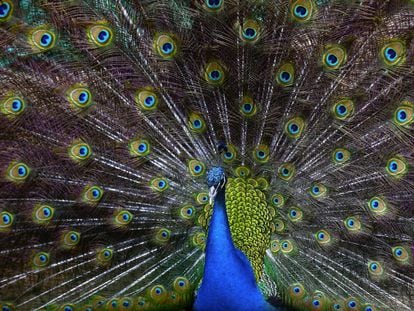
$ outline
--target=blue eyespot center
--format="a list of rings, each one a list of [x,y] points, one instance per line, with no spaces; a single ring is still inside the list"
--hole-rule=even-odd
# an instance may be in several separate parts
[[[190,208],[188,208],[186,212],[188,214],[186,215],[190,215],[189,216],[193,214],[193,210]]]
[[[71,233],[70,238],[72,241],[76,241],[78,238],[76,234],[72,234]]]
[[[314,186],[312,189],[312,191],[314,194],[318,194],[320,191],[319,187],[318,186]]]
[[[155,290],[155,293],[158,295],[162,293],[162,290],[161,289],[157,287]]]
[[[122,215],[122,219],[125,221],[128,221],[130,217],[129,216],[127,213],[125,213]]]
[[[233,156],[234,155],[230,152],[226,152],[224,156],[227,158],[225,159],[231,159]]]
[[[17,112],[21,110],[23,105],[22,106],[22,102],[19,100],[15,99],[14,101],[13,99],[12,106],[12,110],[13,112]]]
[[[9,215],[3,215],[2,220],[3,218],[3,223],[7,225],[8,224],[11,222],[11,219]]]
[[[344,156],[343,152],[338,151],[336,154],[336,158],[337,160],[341,160],[345,157]]]
[[[373,200],[371,204],[371,207],[375,209],[377,209],[379,206],[379,201],[377,200]]]
[[[17,172],[18,170],[18,175],[21,177],[25,176],[27,172],[27,170],[24,166],[20,165],[22,166],[19,166]]]
[[[221,77],[221,72],[218,70],[212,70],[209,74],[211,80],[216,81],[220,79]]]
[[[288,248],[288,243],[286,242],[285,241],[282,245],[283,248]]]
[[[51,212],[49,208],[44,208],[43,211],[44,216],[48,217],[49,216],[51,215]]]
[[[398,119],[398,121],[403,122],[407,120],[407,114],[405,110],[404,109],[400,109],[397,113]]]
[[[285,83],[289,82],[291,78],[291,74],[289,73],[290,72],[282,71],[279,76],[280,80]]]
[[[110,34],[108,30],[102,29],[104,30],[101,30],[98,34],[97,38],[99,43],[105,43],[109,40],[110,36]]]
[[[79,155],[83,157],[87,156],[88,154],[88,148],[85,146],[81,146],[83,147],[80,147],[79,151]]]
[[[11,8],[9,3],[5,2],[3,2],[0,6],[0,18],[4,18],[7,17],[10,12],[10,8]]]
[[[100,195],[100,191],[97,189],[93,189],[92,191],[92,195],[94,198],[98,198]]]
[[[327,53],[326,60],[329,66],[336,66],[339,62],[338,57],[333,54],[329,53],[328,55]]]
[[[86,92],[84,91],[80,93],[78,97],[78,100],[80,104],[85,104],[87,102],[89,98],[89,94]]]
[[[40,41],[40,45],[44,47],[48,47],[52,42],[53,39],[51,34],[47,33],[44,33],[41,37]]]
[[[46,262],[47,259],[45,255],[44,256],[43,254],[39,256],[39,260],[42,262]]]
[[[202,169],[200,165],[196,165],[194,168],[194,171],[197,173],[201,172]]]
[[[112,307],[117,307],[117,302],[116,301],[112,301],[111,303]]]
[[[243,107],[244,111],[248,113],[252,111],[253,107],[250,103],[247,103],[243,105]]]
[[[299,5],[297,5],[294,10],[294,12],[295,16],[301,18],[305,18],[308,14],[308,9],[306,7]]]
[[[249,39],[254,39],[257,35],[257,33],[255,29],[251,28],[246,28],[244,31],[244,37],[248,38]]]
[[[147,149],[147,145],[145,143],[141,143],[138,147],[138,151],[143,152],[145,152]]]
[[[299,293],[300,292],[300,288],[299,287],[295,287],[294,290],[295,293]]]
[[[398,169],[398,165],[396,161],[391,161],[390,165],[389,163],[389,168],[391,172],[396,172]]]
[[[282,171],[282,175],[284,176],[288,176],[289,174],[289,170],[287,168],[283,168]]]
[[[335,304],[334,307],[335,310],[340,310],[341,308],[342,307],[338,304]]]
[[[355,223],[354,220],[350,219],[351,220],[347,220],[349,221],[347,222],[349,227],[353,227]]]
[[[345,105],[338,105],[336,111],[337,109],[337,113],[342,116],[346,114],[347,113],[347,109]]]
[[[72,307],[66,306],[65,305],[64,311],[73,311]]]
[[[395,255],[398,257],[401,257],[403,253],[402,249],[401,248],[397,248],[395,251]]]
[[[289,131],[293,134],[295,134],[299,132],[299,126],[297,124],[293,123],[289,125]]]
[[[396,60],[396,59],[398,55],[394,48],[389,47],[385,49],[385,58],[386,56],[387,60],[392,61]]]
[[[319,306],[320,304],[319,300],[314,300],[313,303],[314,306]]]
[[[366,306],[365,311],[372,311],[372,308],[371,307],[367,307]]]
[[[356,303],[355,301],[350,301],[348,304],[349,307],[354,308],[355,308],[357,304]]]
[[[130,305],[129,301],[124,301],[123,304],[124,307],[128,307]]]
[[[262,159],[263,158],[267,155],[266,154],[264,151],[258,151],[257,156],[258,154],[258,157]]]
[[[220,7],[221,5],[222,0],[207,0],[207,6],[210,8],[215,9]]]
[[[198,129],[199,128],[201,128],[202,124],[203,123],[199,120],[197,119],[193,121],[193,123],[194,127]]]
[[[152,107],[154,105],[155,101],[155,97],[152,95],[150,95],[146,97],[144,101],[145,105],[145,106],[150,107]]]
[[[161,188],[164,188],[166,184],[165,181],[161,180],[158,182],[158,186]]]
[[[109,257],[110,256],[110,252],[106,250],[105,252],[104,250],[104,257]]]
[[[325,234],[323,233],[319,233],[318,238],[321,240],[323,240],[325,236]]]
[[[169,42],[167,42],[162,45],[162,51],[166,54],[171,54],[173,52],[174,48],[173,44]]]

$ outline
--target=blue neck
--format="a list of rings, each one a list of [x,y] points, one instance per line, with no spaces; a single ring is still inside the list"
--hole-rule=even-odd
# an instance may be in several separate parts
[[[212,218],[210,222],[207,241],[204,273],[201,286],[198,292],[194,306],[195,310],[199,311],[210,310],[208,311],[231,310],[245,311],[264,310],[275,310],[266,302],[257,286],[253,270],[247,257],[239,250],[234,246],[231,235],[225,205],[225,190],[221,189],[215,198]]]

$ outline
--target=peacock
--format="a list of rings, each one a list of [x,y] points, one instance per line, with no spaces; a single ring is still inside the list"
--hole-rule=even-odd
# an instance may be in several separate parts
[[[309,310],[337,311],[414,310],[414,0],[0,0],[0,311],[33,310],[54,311],[203,310],[256,311]]]

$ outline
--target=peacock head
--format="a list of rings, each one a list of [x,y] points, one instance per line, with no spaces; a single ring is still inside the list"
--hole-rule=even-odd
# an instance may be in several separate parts
[[[220,166],[217,166],[210,168],[207,173],[207,184],[209,188],[210,205],[213,201],[219,190],[223,189],[225,187],[226,181],[226,177],[224,168]]]

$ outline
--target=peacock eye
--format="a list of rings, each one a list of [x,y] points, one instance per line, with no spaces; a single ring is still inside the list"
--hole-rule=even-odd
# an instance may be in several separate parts
[[[33,221],[39,224],[48,224],[53,217],[54,215],[54,211],[55,211],[53,207],[46,205],[36,205],[33,212]]]
[[[20,97],[16,96],[12,96],[7,98],[2,102],[0,104],[0,112],[7,116],[12,117],[10,118],[15,117],[21,114],[25,111],[26,105],[25,101]]]
[[[160,228],[162,229],[159,229],[155,236],[155,241],[163,244],[169,241],[171,237],[171,231],[165,228]]]
[[[133,218],[133,216],[129,211],[125,210],[120,210],[115,214],[114,223],[115,226],[120,227],[128,225],[132,220]]]
[[[279,219],[278,219],[274,221],[275,231],[279,233],[283,232],[285,228],[285,225],[283,221]]]
[[[86,186],[84,189],[82,197],[84,202],[90,204],[95,204],[99,202],[103,196],[104,192],[103,189],[98,186],[94,185],[95,186]]]
[[[196,113],[190,113],[189,118],[189,127],[191,131],[197,134],[200,134],[206,131],[206,125],[204,119],[200,114]]]
[[[271,200],[270,201],[273,206],[278,208],[282,208],[284,206],[285,200],[282,194],[276,193],[271,196]]]
[[[99,249],[96,254],[96,259],[99,265],[106,265],[110,262],[113,257],[113,250],[109,248],[101,248],[103,249]]]
[[[63,243],[66,248],[71,248],[77,245],[80,241],[80,233],[75,231],[69,231],[63,234]]]
[[[330,243],[331,241],[331,237],[330,233],[325,230],[318,230],[314,235],[314,236],[319,244],[321,245],[325,245]]]
[[[187,220],[192,219],[195,217],[196,210],[195,209],[193,206],[185,206],[180,209],[180,215],[182,218]]]
[[[97,25],[92,26],[87,29],[87,35],[90,42],[97,47],[104,47],[110,45],[113,40],[113,32],[111,28],[105,25],[101,24],[97,24]]]
[[[173,284],[173,287],[176,292],[181,293],[185,293],[190,287],[190,283],[188,279],[184,277],[178,277],[174,280]]]
[[[3,0],[0,5],[0,22],[4,22],[9,20],[11,18],[14,7],[13,8],[13,3],[9,0]]]
[[[406,57],[406,52],[407,52],[405,43],[402,41],[398,40],[394,40],[384,45],[381,49],[380,57],[386,66],[394,66],[402,64],[405,61]]]
[[[144,157],[150,154],[150,144],[147,140],[143,139],[141,139],[131,140],[128,146],[130,153],[133,156]]]
[[[297,222],[301,220],[302,220],[303,214],[303,213],[300,209],[296,208],[292,208],[289,212],[288,214],[288,218],[293,222]]]
[[[48,50],[54,47],[56,39],[56,37],[55,33],[51,30],[45,29],[45,25],[41,26],[37,29],[31,32],[31,34],[29,38],[29,41],[32,45],[34,50],[40,51],[40,52]]]
[[[269,160],[270,155],[270,151],[268,146],[263,144],[260,144],[254,149],[253,154],[253,159],[257,162],[261,164],[267,163]]]
[[[209,201],[209,197],[207,193],[203,192],[199,193],[196,193],[195,197],[198,204],[202,205],[208,203]]]
[[[334,104],[332,107],[332,115],[337,119],[342,121],[347,119],[351,117],[354,113],[354,103],[352,100],[348,99],[342,99]]]
[[[48,265],[50,261],[50,256],[48,253],[44,252],[39,252],[35,254],[33,258],[33,265],[38,268],[40,268],[44,267]]]
[[[280,249],[280,247],[279,240],[272,240],[270,243],[270,249],[272,253],[278,253]]]
[[[244,96],[243,96],[240,108],[240,111],[241,115],[247,118],[254,116],[257,112],[257,106],[254,102],[252,97],[246,95]]]
[[[205,175],[206,171],[205,164],[202,162],[198,160],[190,160],[188,164],[188,170],[191,176],[194,177],[200,177]]]
[[[387,211],[387,205],[383,198],[378,197],[374,197],[370,199],[368,203],[368,206],[371,211],[372,212],[378,215],[382,215],[386,213]]]
[[[296,171],[294,166],[290,163],[284,163],[279,167],[278,172],[278,176],[283,180],[288,181],[292,179],[295,174]]]
[[[204,0],[205,5],[205,9],[211,12],[216,12],[220,10],[223,6],[223,0]]]
[[[150,297],[156,302],[162,301],[162,300],[167,294],[167,292],[164,286],[160,285],[154,285],[150,290]]]
[[[62,309],[65,311],[74,311],[74,308],[73,307],[69,305],[64,305]]]
[[[276,73],[276,80],[278,84],[284,87],[293,85],[294,79],[295,71],[294,67],[292,63],[285,63],[280,67]]]
[[[383,270],[382,266],[379,262],[375,261],[372,261],[368,262],[368,269],[371,275],[375,276],[379,276],[383,274],[384,271]]]
[[[408,248],[401,246],[397,246],[392,248],[392,252],[394,259],[401,263],[408,263],[410,259],[410,254],[408,250]]]
[[[9,166],[6,172],[7,175],[6,175],[9,180],[17,183],[25,181],[28,177],[30,173],[30,169],[25,163],[21,162],[12,162]]]
[[[246,20],[240,28],[240,36],[243,41],[252,43],[256,41],[259,37],[259,33],[261,28],[258,22],[254,20],[250,19]]]
[[[411,124],[414,120],[414,105],[407,101],[403,101],[401,105],[396,109],[394,113],[393,122],[397,125],[402,126],[406,126]]]
[[[249,177],[251,173],[251,169],[247,166],[238,166],[235,170],[235,176],[243,178],[245,178]]]
[[[389,175],[396,178],[400,178],[404,176],[408,171],[408,166],[406,161],[403,157],[399,156],[397,156],[389,159],[387,163],[386,169]]]
[[[338,45],[327,45],[323,54],[322,59],[322,63],[325,69],[329,71],[338,69],[345,64],[347,58],[347,54],[345,49],[342,46]]]
[[[351,155],[350,151],[346,149],[342,148],[338,148],[334,150],[332,155],[332,159],[335,164],[342,164],[346,162],[350,159]]]
[[[224,80],[224,70],[222,66],[222,65],[217,62],[211,62],[209,63],[208,63],[205,69],[205,72],[204,77],[207,83],[214,86],[222,84]]]
[[[142,89],[137,91],[135,97],[135,101],[138,107],[139,108],[144,111],[153,111],[157,108],[159,103],[157,95],[152,90],[149,86],[148,88]]]
[[[281,250],[283,254],[288,255],[292,254],[294,250],[294,248],[293,243],[289,240],[285,240],[281,241]]]
[[[362,225],[361,224],[360,220],[355,217],[352,216],[347,218],[344,221],[345,226],[348,230],[348,231],[352,232],[356,232],[360,231]]]
[[[72,107],[76,109],[85,109],[92,105],[92,96],[90,92],[86,87],[82,86],[76,86],[76,85],[72,87],[67,91],[67,98]]]
[[[74,142],[69,148],[69,155],[72,160],[76,162],[80,162],[84,160],[89,159],[92,154],[91,149],[91,148],[88,144],[83,142],[78,143]]]
[[[304,129],[305,124],[304,120],[300,117],[294,117],[286,122],[285,127],[285,132],[288,136],[289,137],[293,139],[296,139],[300,137]]]
[[[3,231],[10,229],[10,228],[13,224],[14,220],[14,216],[10,213],[6,211],[2,211],[4,212],[0,212],[0,232]]]
[[[169,184],[167,180],[164,178],[155,178],[150,181],[150,185],[152,190],[158,192],[162,192],[168,189],[169,188]]]
[[[314,6],[313,1],[309,0],[298,0],[296,1],[292,1],[290,12],[293,19],[294,20],[298,22],[304,22],[309,20],[312,16],[314,10]]]
[[[173,35],[165,34],[159,34],[155,37],[154,42],[155,50],[160,57],[166,60],[168,60],[173,59],[177,52],[177,46],[175,41],[172,36]]]

